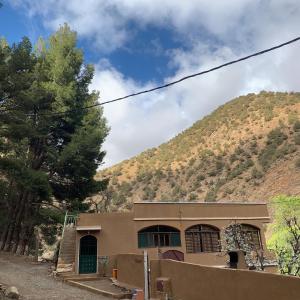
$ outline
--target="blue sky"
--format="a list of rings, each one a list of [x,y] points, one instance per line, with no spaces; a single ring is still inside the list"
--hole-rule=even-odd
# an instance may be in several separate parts
[[[2,0],[4,5],[0,10],[0,36],[4,36],[10,43],[19,41],[26,34],[33,42],[40,36],[47,37],[66,21],[78,34],[78,45],[83,49],[86,61],[95,65],[96,70],[91,89],[98,89],[102,101],[155,86],[253,52],[299,36],[300,18],[300,2],[296,0],[230,0],[222,1],[200,0],[85,0]],[[156,146],[168,140],[220,105],[239,95],[263,90],[284,91],[299,91],[299,77],[300,61],[298,57],[300,45],[294,45],[270,54],[202,77],[190,80],[168,89],[135,98],[129,101],[105,106],[104,113],[111,128],[111,132],[104,145],[107,152],[105,167],[135,155],[148,148]]]
[[[184,49],[185,46],[176,35],[176,32],[170,28],[161,28],[153,25],[137,29],[138,25],[134,22],[128,22],[127,27],[131,34],[130,39],[123,45],[119,48],[108,52],[106,50],[91,46],[90,39],[79,38],[78,46],[82,48],[87,62],[96,64],[100,59],[108,59],[112,65],[125,75],[143,83],[150,81],[158,83],[162,81],[165,77],[171,76],[176,73],[176,68],[168,64],[171,53],[173,49]],[[0,12],[0,34],[6,38],[10,43],[17,42],[24,36],[28,36],[34,44],[39,36],[48,37],[53,31],[43,26],[43,18],[37,14],[34,18],[29,18],[23,8],[11,6],[6,0]]]

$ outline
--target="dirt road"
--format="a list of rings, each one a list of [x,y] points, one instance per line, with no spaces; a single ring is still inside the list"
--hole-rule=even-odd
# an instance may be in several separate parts
[[[0,283],[7,285],[12,285],[17,287],[21,295],[23,300],[67,300],[71,299],[80,300],[106,300],[111,299],[100,295],[96,295],[78,288],[70,286],[52,277],[49,273],[49,265],[44,263],[37,263],[23,257],[12,256],[6,253],[0,252]]]

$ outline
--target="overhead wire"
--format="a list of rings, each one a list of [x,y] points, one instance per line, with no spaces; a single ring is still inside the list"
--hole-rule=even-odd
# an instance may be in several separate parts
[[[240,58],[236,59],[206,70],[188,75],[174,81],[148,89],[137,92],[120,97],[105,101],[101,102],[91,105],[74,109],[67,110],[62,112],[42,113],[38,115],[40,116],[63,115],[72,112],[94,108],[94,107],[106,105],[115,102],[121,101],[130,98],[138,96],[144,94],[153,92],[162,89],[172,86],[186,80],[212,72],[217,70],[249,59],[275,50],[294,43],[300,40],[300,36],[288,41],[266,49],[262,50]],[[35,114],[25,114],[28,116],[32,116]]]

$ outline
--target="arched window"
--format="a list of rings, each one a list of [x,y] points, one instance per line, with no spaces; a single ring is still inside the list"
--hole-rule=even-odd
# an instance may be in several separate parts
[[[138,232],[138,246],[139,248],[162,247],[174,247],[181,246],[180,233],[181,232],[177,229],[169,226],[161,225],[154,225],[156,226],[151,226],[143,229]]]
[[[242,232],[246,235],[248,241],[257,249],[261,249],[262,247],[260,232],[260,229],[252,225],[246,224],[241,224],[241,228]]]
[[[185,233],[186,245],[187,253],[211,252],[220,252],[220,234],[218,229],[212,226],[206,225],[194,225],[186,230]]]

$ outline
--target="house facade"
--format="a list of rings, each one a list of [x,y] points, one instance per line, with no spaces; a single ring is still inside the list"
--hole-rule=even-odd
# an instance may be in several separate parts
[[[227,258],[221,251],[220,238],[225,228],[234,222],[242,224],[243,229],[257,247],[266,249],[266,243],[264,234],[265,226],[270,220],[266,204],[224,203],[149,202],[134,203],[132,212],[108,213],[84,213],[79,215],[74,230],[74,243],[73,248],[74,254],[73,265],[76,273],[98,273],[102,263],[114,255],[127,253],[140,254],[147,249],[150,259],[167,258],[204,265],[215,266],[225,266]]]

